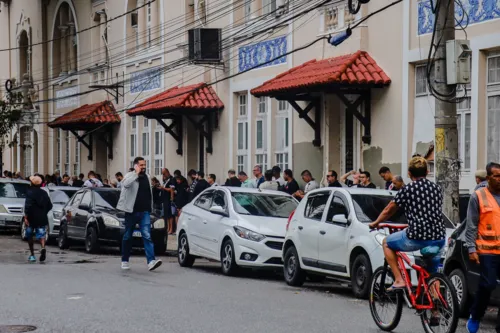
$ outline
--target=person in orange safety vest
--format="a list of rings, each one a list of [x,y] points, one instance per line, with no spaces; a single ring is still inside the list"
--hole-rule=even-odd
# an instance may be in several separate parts
[[[490,163],[486,166],[488,186],[480,188],[473,193],[469,201],[466,224],[466,242],[468,249],[470,262],[480,265],[480,276],[478,288],[470,312],[470,317],[467,323],[467,330],[471,333],[476,333],[479,329],[480,322],[489,304],[491,293],[497,288],[497,278],[500,278],[500,164],[496,163]],[[496,324],[496,332],[500,333],[500,312]]]

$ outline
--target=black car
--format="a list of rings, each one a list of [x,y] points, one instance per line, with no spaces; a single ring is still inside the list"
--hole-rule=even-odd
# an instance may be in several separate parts
[[[120,195],[120,190],[111,188],[85,188],[78,191],[66,205],[63,209],[59,233],[58,244],[61,249],[68,249],[72,241],[85,241],[85,247],[87,252],[92,253],[97,252],[100,244],[106,243],[118,245],[121,249],[121,244],[125,229],[124,224],[125,213],[118,210],[116,208]],[[167,242],[165,224],[164,220],[159,218],[157,214],[151,213],[151,236],[154,243],[155,254],[165,254]],[[137,224],[136,229],[133,234],[133,247],[143,247],[142,237]]]
[[[479,270],[480,266],[469,261],[468,249],[465,240],[465,229],[466,225],[465,220],[452,234],[448,240],[448,248],[444,264],[444,272],[451,280],[457,292],[460,306],[460,312],[463,317],[467,316],[475,293],[476,292],[480,276]],[[498,286],[493,293],[491,301],[496,304],[500,301],[500,289]],[[500,285],[500,279],[496,282]]]

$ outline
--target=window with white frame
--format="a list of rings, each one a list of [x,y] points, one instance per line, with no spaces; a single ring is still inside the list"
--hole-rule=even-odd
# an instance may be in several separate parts
[[[143,126],[144,128],[148,128],[149,126],[149,119],[145,117],[143,119]]]
[[[268,165],[267,160],[267,112],[266,97],[260,97],[258,105],[258,113],[256,117],[256,136],[255,134],[256,142],[255,148],[256,154],[256,164],[260,165],[263,171],[267,170]]]
[[[289,169],[289,131],[290,129],[288,113],[288,102],[284,101],[279,101],[278,106],[278,111],[276,117],[276,136],[275,157],[276,163],[282,170]]]
[[[238,104],[239,116],[247,116],[248,112],[247,111],[247,96],[246,94],[242,94],[238,96]]]
[[[70,173],[70,136],[69,131],[65,131],[65,156],[64,173],[69,175]]]
[[[259,100],[259,106],[258,113],[261,114],[265,114],[267,111],[266,97],[260,97]]]
[[[130,136],[130,156],[133,161],[137,155],[137,135],[136,133],[132,133]]]
[[[142,155],[144,156],[148,156],[149,154],[149,132],[143,132],[142,135]]]
[[[276,0],[262,0],[262,10],[263,14],[267,14],[272,13],[276,11]]]
[[[61,129],[57,129],[56,132],[56,169],[59,170],[60,170],[61,162],[62,147],[61,146]]]
[[[237,135],[237,157],[238,171],[246,171],[247,167],[248,141],[248,129],[247,94],[238,95],[238,112]]]
[[[415,66],[415,92],[416,96],[421,96],[426,95],[428,94],[427,85],[427,65],[423,64],[425,65],[419,65]]]
[[[149,2],[147,6],[147,31],[148,43],[148,47],[151,47],[152,37],[152,29],[151,25],[152,19],[152,15],[156,15],[156,13],[152,13],[152,9],[151,2]]]
[[[154,143],[154,175],[159,175],[161,174],[161,170],[163,167],[163,161],[164,157],[163,148],[163,131],[159,130],[157,130],[156,132],[155,130]]]
[[[78,176],[80,172],[80,143],[76,137],[75,135],[74,139],[75,141],[75,156],[74,160],[75,162],[73,168],[73,175]]]
[[[268,168],[267,154],[256,154],[256,164],[260,166],[262,171],[264,172],[269,169]]]
[[[487,62],[487,99],[488,116],[487,147],[487,162],[498,162],[500,159],[500,52],[493,52],[488,55]]]
[[[243,0],[245,1],[244,6],[244,10],[245,22],[249,22],[252,14],[252,5],[251,5],[253,1],[257,1],[255,0]]]
[[[468,97],[463,99],[457,106],[457,124],[458,136],[459,158],[463,162],[462,166],[465,171],[469,171],[471,166],[471,156],[470,152],[471,148],[471,100],[470,93],[468,93]],[[456,93],[460,95],[460,92]]]
[[[132,117],[131,126],[131,127],[133,130],[137,128],[137,119],[136,117]]]

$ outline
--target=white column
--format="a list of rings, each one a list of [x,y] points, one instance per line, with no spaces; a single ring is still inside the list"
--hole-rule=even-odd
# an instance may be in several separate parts
[[[259,15],[259,9],[261,9],[261,5],[262,1],[257,0],[253,0],[251,3],[250,7],[251,9],[250,18],[253,19],[257,18]]]
[[[104,14],[100,14],[100,40],[99,45],[100,43],[101,60],[101,64],[104,64],[107,60],[106,56],[107,54],[107,49],[106,44],[104,40],[104,37],[106,33],[106,24],[107,20],[106,18],[106,14],[102,13]]]
[[[274,165],[273,158],[273,143],[276,141],[273,141],[273,133],[272,129],[274,125],[272,121],[273,117],[272,100],[270,97],[266,97],[267,120],[267,126],[266,131],[267,143],[266,141],[267,146],[266,148],[267,150],[268,168],[270,168]]]
[[[67,69],[67,53],[66,51],[67,47],[67,43],[66,41],[67,37],[64,37],[67,34],[68,28],[67,26],[60,26],[59,29],[61,33],[61,37],[65,38],[61,38],[60,43],[60,54],[61,70],[61,74],[66,74],[68,70]]]
[[[159,44],[158,40],[154,39],[160,36],[160,30],[158,27],[158,18],[159,14],[158,5],[159,7],[158,1],[156,1],[151,3],[151,21],[150,25],[151,29],[151,35],[152,45]]]
[[[143,48],[147,46],[146,44],[147,40],[146,27],[146,8],[144,5],[145,1],[143,0],[138,0],[137,3],[138,10],[138,28],[139,42],[140,48]]]

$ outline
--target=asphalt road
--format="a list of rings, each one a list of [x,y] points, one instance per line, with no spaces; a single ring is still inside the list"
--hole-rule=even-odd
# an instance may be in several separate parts
[[[367,302],[354,299],[349,288],[331,282],[323,284],[308,284],[303,288],[288,287],[279,276],[269,272],[251,273],[238,277],[226,277],[221,275],[218,264],[199,259],[191,269],[180,268],[175,257],[162,257],[164,263],[156,272],[148,272],[143,254],[139,251],[131,258],[131,271],[121,271],[119,253],[114,249],[104,249],[104,254],[88,255],[80,247],[62,251],[53,246],[48,246],[48,258],[45,264],[27,264],[27,244],[19,240],[17,236],[0,233],[0,333],[11,332],[5,325],[31,325],[37,328],[34,332],[73,333],[86,332],[240,332],[303,332],[314,333],[334,332],[369,333],[380,332],[372,320]],[[406,333],[424,332],[419,318],[413,315],[412,310],[405,309],[401,323],[395,332]],[[480,332],[493,332],[496,312],[489,312]],[[466,332],[463,320],[456,332]]]

